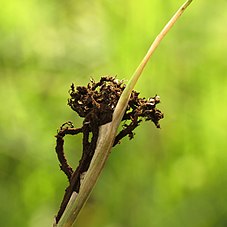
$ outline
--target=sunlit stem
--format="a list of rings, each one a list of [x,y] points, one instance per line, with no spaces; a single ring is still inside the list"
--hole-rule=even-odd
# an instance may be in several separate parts
[[[170,20],[158,35],[155,39],[154,41],[151,45],[147,53],[135,71],[120,98],[117,105],[116,110],[114,113],[114,117],[117,116],[122,112],[121,114],[124,114],[124,111],[120,111],[123,109],[117,107],[119,106],[123,106],[126,108],[128,100],[130,98],[130,94],[132,91],[137,81],[141,75],[143,70],[145,67],[150,58],[153,54],[156,49],[165,36],[182,14],[185,10],[190,4],[193,0],[189,0],[185,2],[173,16]]]
[[[63,215],[58,224],[53,226],[64,227],[71,227],[76,219],[79,213],[83,206],[86,202],[101,172],[105,164],[112,147],[118,128],[124,114],[132,91],[135,85],[148,61],[162,40],[181,15],[190,4],[193,0],[189,0],[184,3],[167,24],[156,38],[150,47],[147,53],[135,71],[123,92],[118,102],[114,112],[112,121],[109,123],[101,126],[99,130],[99,135],[96,148],[95,153],[93,157],[89,168],[81,185],[80,190],[78,195],[73,194],[67,207]]]

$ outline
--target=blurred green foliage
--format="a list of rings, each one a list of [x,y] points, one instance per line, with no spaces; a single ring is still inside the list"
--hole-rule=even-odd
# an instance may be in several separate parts
[[[117,75],[119,79],[129,79],[154,38],[175,11],[183,2],[179,0],[162,1],[156,0],[113,1],[107,0],[90,1],[86,0],[70,1],[36,0],[10,1],[2,0],[0,12],[0,117],[0,226],[17,226],[30,227],[51,226],[67,184],[66,178],[60,170],[54,149],[56,129],[65,121],[72,120],[78,128],[82,122],[67,105],[68,91],[72,81],[79,85],[86,84],[91,76],[97,80],[103,75]],[[162,129],[158,130],[152,124],[144,122],[136,131],[135,139],[131,141],[125,140],[113,150],[105,169],[88,202],[81,213],[76,226],[87,227],[139,227],[144,226],[161,227],[165,226],[174,227],[227,227],[227,132],[227,88],[226,65],[227,45],[226,40],[227,32],[226,27],[227,15],[223,10],[227,5],[226,0],[219,0],[217,4],[211,1],[194,1],[186,12],[158,49],[145,70],[136,88],[144,96],[160,95],[162,102],[159,107],[165,114],[165,119],[161,121]],[[81,136],[66,138],[66,149],[72,165],[76,167],[80,156],[81,148]]]

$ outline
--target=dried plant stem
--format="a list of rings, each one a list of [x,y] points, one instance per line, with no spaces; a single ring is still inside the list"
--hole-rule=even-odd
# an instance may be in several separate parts
[[[144,58],[143,58],[141,62],[135,71],[130,80],[123,94],[122,93],[122,98],[119,100],[118,105],[122,105],[121,103],[124,99],[125,96],[129,96],[128,95],[133,89],[142,72],[150,58],[158,46],[165,36],[173,26],[185,10],[190,4],[193,0],[189,0],[185,2],[173,16],[162,30],[155,39]],[[117,110],[119,110],[117,107],[115,112],[116,116],[118,114]]]
[[[154,41],[149,49],[147,53],[134,73],[126,87],[123,92],[118,102],[113,114],[113,118],[111,122],[101,126],[99,129],[99,135],[96,148],[95,153],[93,157],[89,168],[82,182],[79,193],[77,195],[73,194],[67,207],[63,215],[58,224],[53,226],[64,227],[71,227],[76,219],[81,209],[86,202],[100,174],[109,155],[114,142],[118,127],[124,114],[126,108],[132,91],[135,85],[148,61],[152,55],[159,44],[165,36],[181,15],[190,4],[193,1],[191,0],[186,1],[174,15]]]

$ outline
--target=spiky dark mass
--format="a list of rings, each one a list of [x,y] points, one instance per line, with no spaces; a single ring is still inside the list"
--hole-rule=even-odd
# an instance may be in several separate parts
[[[101,77],[100,81],[96,83],[93,79],[87,86],[77,86],[76,89],[73,83],[69,92],[71,97],[68,101],[69,106],[75,111],[77,112],[79,116],[85,118],[92,112],[96,114],[100,125],[104,124],[111,121],[113,112],[120,97],[122,93],[126,86],[123,81],[124,80],[119,80],[114,77]],[[139,97],[139,93],[133,90],[125,113],[123,119],[123,120],[127,120],[132,121],[136,119],[141,119],[143,118],[147,121],[152,120],[157,127],[160,127],[159,120],[164,117],[160,110],[157,109],[156,106],[160,101],[160,99],[157,95],[151,98],[147,99]]]

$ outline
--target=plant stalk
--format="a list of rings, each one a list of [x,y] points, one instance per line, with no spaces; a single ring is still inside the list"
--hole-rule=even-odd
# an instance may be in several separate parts
[[[114,111],[112,121],[104,125],[100,126],[96,149],[88,170],[81,184],[79,194],[73,194],[67,206],[65,211],[58,224],[54,224],[54,226],[59,227],[71,227],[76,219],[80,211],[86,202],[104,166],[111,151],[112,146],[117,133],[117,130],[124,114],[132,91],[143,71],[148,61],[160,43],[165,36],[193,0],[187,0],[179,9],[170,20],[156,38],[150,47],[147,53],[137,68],[129,81],[120,98]]]

